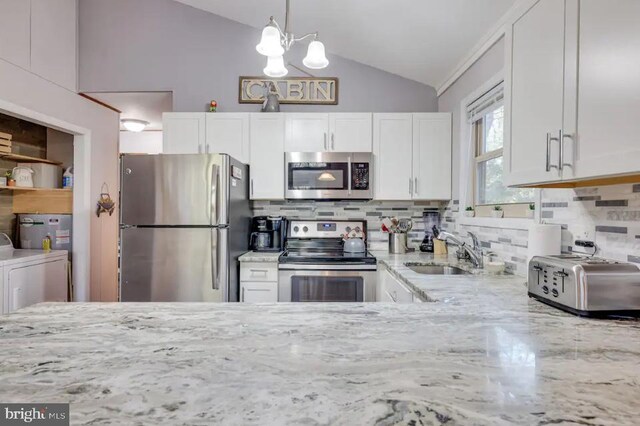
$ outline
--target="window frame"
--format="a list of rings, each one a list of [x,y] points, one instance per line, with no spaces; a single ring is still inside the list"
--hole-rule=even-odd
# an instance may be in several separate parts
[[[505,217],[526,217],[529,209],[529,205],[536,202],[534,200],[530,201],[497,203],[480,203],[480,190],[478,172],[480,164],[497,158],[504,157],[504,146],[494,150],[482,153],[485,140],[485,119],[486,115],[499,109],[505,107],[503,102],[499,102],[495,107],[488,111],[475,121],[469,124],[472,138],[473,159],[471,163],[473,169],[471,175],[473,189],[472,193],[474,209],[479,217],[486,217],[491,216],[491,212],[495,206],[500,206],[505,213]]]

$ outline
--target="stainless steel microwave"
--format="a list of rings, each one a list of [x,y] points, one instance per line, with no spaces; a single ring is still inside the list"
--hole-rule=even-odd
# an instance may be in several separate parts
[[[372,182],[373,172],[373,153],[351,153],[319,152],[313,153],[291,152],[285,154],[286,171],[285,176],[285,195],[287,199],[308,199],[323,200],[350,199],[369,200],[373,198],[373,186]]]

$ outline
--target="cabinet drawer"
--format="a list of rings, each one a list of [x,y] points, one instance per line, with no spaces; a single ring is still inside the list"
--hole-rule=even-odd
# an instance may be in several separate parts
[[[251,303],[276,303],[278,300],[278,282],[242,282],[241,287],[240,302]]]
[[[395,278],[391,274],[387,269],[383,273],[383,283],[382,288],[383,294],[382,299],[385,300],[388,298],[397,303],[413,303],[414,299],[412,292]]]
[[[240,277],[241,281],[277,282],[278,278],[278,268],[277,263],[242,262],[241,264]]]

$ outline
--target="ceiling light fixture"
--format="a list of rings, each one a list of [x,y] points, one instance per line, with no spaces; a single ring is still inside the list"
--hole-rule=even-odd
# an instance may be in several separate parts
[[[266,76],[277,78],[285,76],[288,72],[284,64],[283,54],[291,49],[294,43],[304,40],[308,38],[313,38],[308,47],[307,54],[303,60],[303,64],[310,69],[321,69],[325,68],[329,65],[329,61],[327,60],[323,43],[318,40],[318,32],[307,34],[299,38],[295,38],[294,34],[290,32],[289,18],[290,12],[290,0],[286,0],[285,21],[285,28],[283,32],[273,16],[271,16],[269,22],[262,31],[262,36],[260,42],[255,48],[260,54],[268,57],[267,65],[263,70]]]
[[[142,120],[132,119],[122,119],[121,122],[125,129],[132,132],[142,132],[150,123],[146,121]]]

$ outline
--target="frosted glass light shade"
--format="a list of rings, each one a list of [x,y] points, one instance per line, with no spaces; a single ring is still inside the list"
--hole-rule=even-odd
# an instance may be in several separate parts
[[[261,38],[260,43],[256,46],[256,50],[261,54],[265,56],[271,57],[271,56],[275,57],[283,55],[284,49],[281,44],[280,33],[277,28],[271,25],[268,25],[263,29]]]
[[[324,45],[319,41],[315,40],[310,43],[308,47],[308,51],[306,56],[303,60],[303,64],[308,68],[313,69],[321,69],[325,68],[330,64],[325,54],[325,49]]]
[[[288,71],[284,64],[283,56],[271,56],[268,58],[267,65],[263,70],[264,74],[270,77],[279,78],[277,77],[282,77],[288,74]]]
[[[131,119],[122,119],[121,122],[123,126],[127,131],[134,132],[142,132],[149,124],[149,122],[143,120]]]

